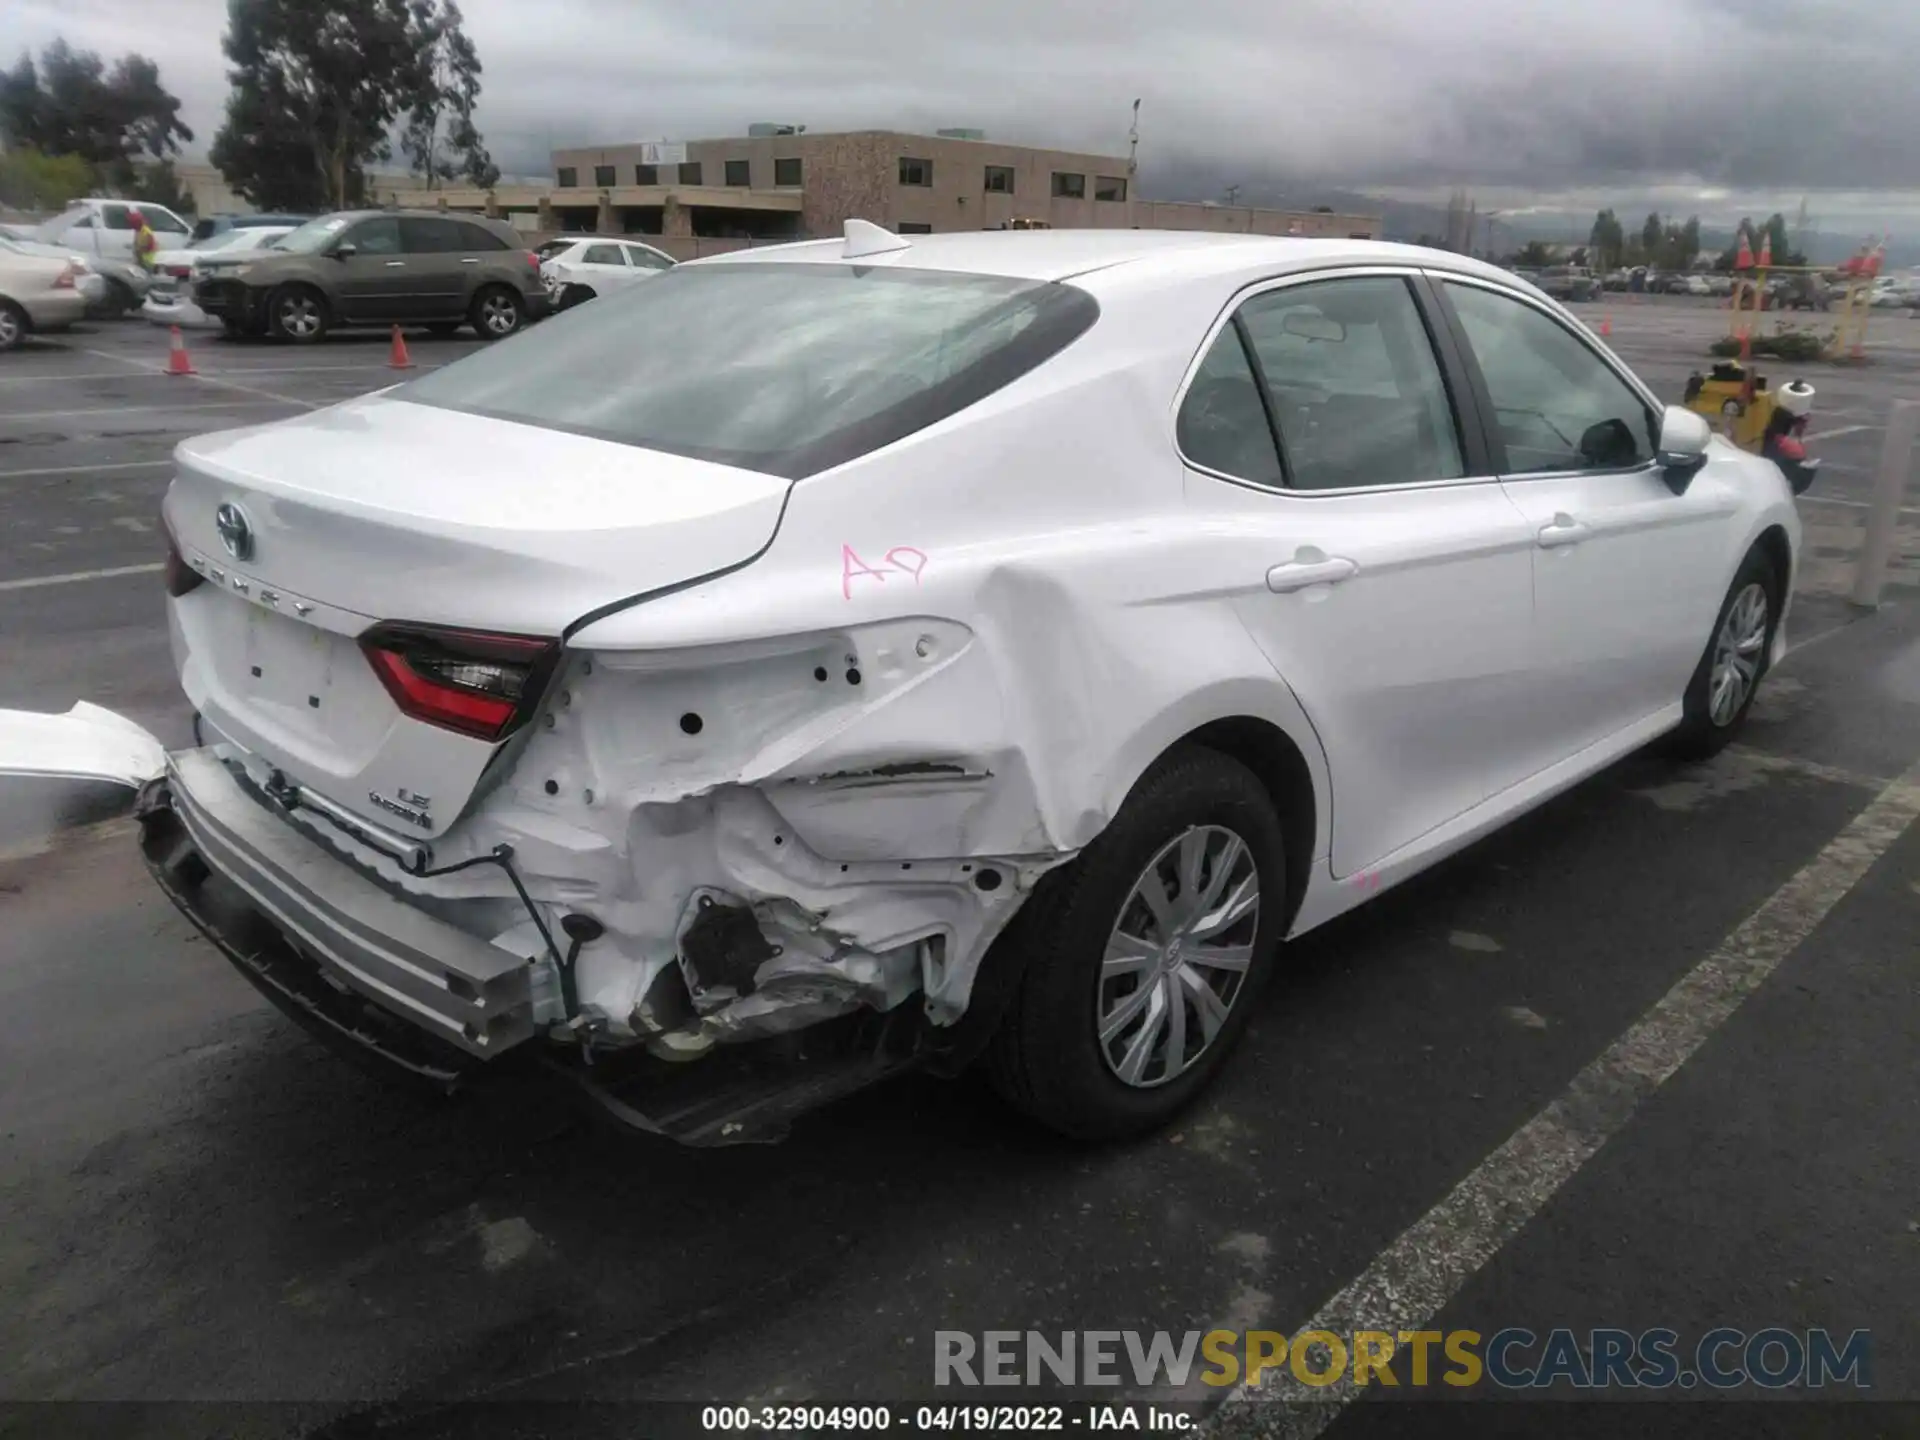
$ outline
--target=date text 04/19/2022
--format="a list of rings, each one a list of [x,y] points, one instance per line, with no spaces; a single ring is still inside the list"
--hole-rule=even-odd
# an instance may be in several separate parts
[[[1198,1422],[1196,1417],[1182,1410],[1154,1404],[1101,1403],[1068,1406],[956,1404],[924,1405],[896,1413],[890,1406],[852,1405],[707,1406],[702,1410],[701,1430],[717,1433],[820,1433],[883,1434],[891,1432],[940,1434],[1100,1431],[1186,1432]]]

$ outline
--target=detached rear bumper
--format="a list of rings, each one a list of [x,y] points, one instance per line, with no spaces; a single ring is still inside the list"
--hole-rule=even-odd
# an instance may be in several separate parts
[[[400,901],[267,808],[208,750],[170,755],[166,775],[143,792],[139,806],[143,851],[161,888],[257,987],[310,1030],[316,1018],[329,1026],[328,1040],[347,1038],[413,1070],[457,1071],[464,1057],[492,1058],[534,1034],[528,961]],[[268,924],[248,925],[231,913],[235,899]]]

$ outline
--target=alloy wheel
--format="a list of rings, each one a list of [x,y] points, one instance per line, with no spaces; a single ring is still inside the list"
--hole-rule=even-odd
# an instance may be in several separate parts
[[[318,305],[310,296],[293,295],[285,298],[281,303],[279,311],[279,321],[284,332],[298,339],[310,338],[317,333],[320,323],[320,314]]]
[[[1716,638],[1709,682],[1708,715],[1716,727],[1728,726],[1738,717],[1758,681],[1768,629],[1769,604],[1764,586],[1751,582],[1741,590],[1730,607]]]
[[[1167,1083],[1190,1069],[1212,1045],[1246,982],[1259,920],[1260,884],[1253,853],[1237,833],[1218,825],[1192,827],[1163,847],[1149,862],[1128,894],[1107,943],[1096,991],[1095,1020],[1099,1048],[1112,1074],[1130,1087],[1149,1088]]]
[[[519,321],[518,311],[512,300],[503,294],[495,293],[487,296],[481,302],[481,319],[488,331],[498,337],[508,336],[517,328]]]
[[[19,316],[8,306],[0,305],[0,350],[10,350],[21,342],[24,333]]]

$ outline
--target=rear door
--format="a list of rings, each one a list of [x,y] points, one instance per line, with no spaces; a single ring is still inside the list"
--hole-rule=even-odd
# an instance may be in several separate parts
[[[524,295],[538,279],[537,271],[507,241],[488,227],[471,220],[453,221],[459,229],[463,248],[458,258],[462,284],[460,314],[464,316],[470,309],[474,295],[484,284],[505,283]]]
[[[1413,274],[1384,270],[1281,281],[1244,298],[1213,339],[1181,403],[1177,425],[1190,505],[1221,516],[1251,573],[1220,577],[1237,592],[1242,620],[1306,710],[1325,750],[1338,803],[1332,821],[1332,864],[1337,877],[1363,871],[1524,776],[1503,735],[1504,713],[1525,681],[1530,624],[1531,536],[1484,459],[1470,411],[1444,377],[1432,297]]]
[[[1485,283],[1447,276],[1437,287],[1445,300],[1489,424],[1488,442],[1510,498],[1526,517],[1533,557],[1535,683],[1528,701],[1508,722],[1508,736],[1544,766],[1678,702],[1703,647],[1720,599],[1722,538],[1716,531],[1737,509],[1737,497],[1707,471],[1682,495],[1674,495],[1654,461],[1660,413],[1642,388],[1625,376],[1577,327],[1528,297]]]
[[[406,248],[411,299],[409,318],[432,319],[458,319],[463,315],[467,278],[465,261],[469,255],[466,226],[452,219],[416,217],[404,217],[400,223]]]

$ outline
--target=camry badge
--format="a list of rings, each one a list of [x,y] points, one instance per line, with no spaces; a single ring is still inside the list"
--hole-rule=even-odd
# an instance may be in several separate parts
[[[228,502],[220,504],[216,511],[215,523],[225,549],[234,560],[243,561],[250,559],[253,551],[253,530],[245,514],[238,505]]]

